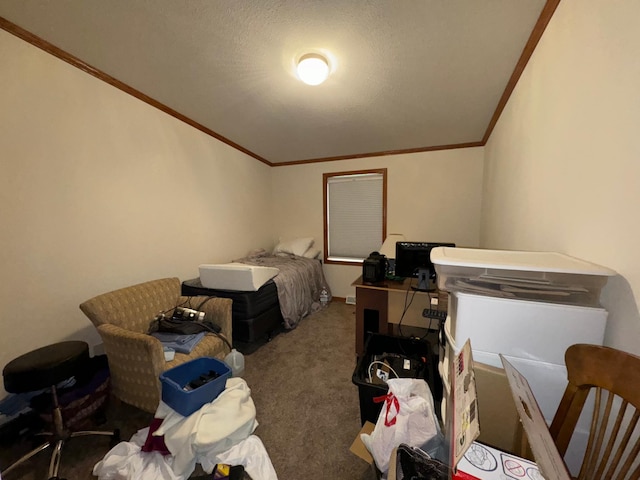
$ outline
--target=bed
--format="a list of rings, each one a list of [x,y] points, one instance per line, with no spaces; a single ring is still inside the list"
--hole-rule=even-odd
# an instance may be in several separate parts
[[[232,316],[234,341],[251,344],[269,338],[281,326],[287,329],[294,329],[302,319],[320,309],[319,296],[323,287],[327,289],[331,298],[330,290],[326,282],[320,260],[282,252],[271,254],[261,250],[235,260],[231,264],[213,265],[200,265],[200,278],[183,281],[182,288],[182,295],[203,295],[224,297],[233,299]]]
[[[232,338],[234,347],[243,353],[249,354],[256,350],[259,346],[269,340],[283,328],[283,319],[280,309],[277,293],[277,287],[271,279],[255,291],[240,291],[206,288],[199,277],[182,282],[182,296],[195,296],[199,295],[220,297],[232,299]]]

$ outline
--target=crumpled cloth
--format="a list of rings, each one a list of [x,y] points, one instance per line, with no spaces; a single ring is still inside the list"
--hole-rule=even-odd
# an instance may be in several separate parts
[[[140,430],[132,436],[130,442],[121,442],[109,451],[103,459],[94,466],[93,474],[101,480],[150,480],[154,479],[173,480],[183,480],[183,478],[175,475],[172,468],[173,456],[164,456],[159,452],[142,452],[141,448],[144,444],[149,431],[149,427]]]
[[[189,354],[205,336],[206,332],[205,331],[193,334],[180,334],[164,332],[152,332],[150,335],[160,340],[164,347],[171,348],[177,352],[182,353]]]
[[[232,447],[228,450],[219,454],[213,459],[208,457],[200,458],[200,462],[203,469],[206,473],[211,473],[216,464],[221,463],[232,465],[243,465],[246,471],[253,480],[277,480],[277,475],[267,452],[260,438],[252,434],[245,440]]]
[[[164,436],[154,436],[153,434],[162,423],[161,419],[154,418],[151,422],[149,427],[149,431],[144,444],[142,445],[141,450],[145,452],[157,451],[163,455],[168,455],[171,453],[167,448],[164,442]]]
[[[185,480],[191,473],[186,476],[176,476],[172,469],[173,456],[164,456],[158,452],[142,452],[141,448],[149,432],[148,426],[134,434],[129,442],[122,442],[108,452],[104,459],[96,464],[92,473],[101,480]],[[225,452],[213,457],[198,457],[205,472],[211,473],[216,464],[223,463],[234,465],[243,465],[247,473],[255,480],[277,480],[277,476],[265,447],[257,436],[251,435]]]
[[[198,456],[214,456],[227,450],[252,434],[258,424],[256,420],[256,410],[246,381],[241,378],[228,378],[224,391],[212,402],[206,404],[191,415],[184,417],[161,401],[154,418],[163,418],[163,422],[153,435],[157,436],[164,435],[165,444],[174,458],[173,471],[177,476],[188,475],[194,471]]]
[[[171,454],[164,457],[158,452],[141,452],[141,447],[145,442],[150,428],[142,429],[132,437],[132,442],[122,442],[109,452],[105,458],[94,467],[94,475],[99,476],[100,480],[144,480],[154,478],[173,480],[182,480],[189,477],[194,470],[196,463],[215,458],[220,454],[241,443],[251,435],[257,426],[255,406],[251,397],[248,385],[242,378],[228,378],[224,389],[215,400],[202,406],[199,410],[186,417],[178,413],[163,402],[159,405],[154,418],[163,419],[161,424],[152,435],[157,436],[164,436],[164,443]],[[168,468],[172,471],[170,476],[165,473]]]

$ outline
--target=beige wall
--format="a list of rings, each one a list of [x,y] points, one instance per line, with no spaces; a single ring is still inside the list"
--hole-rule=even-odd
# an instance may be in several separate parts
[[[562,0],[485,149],[486,158],[481,241],[483,247],[515,249],[554,250],[610,267],[619,273],[604,290],[603,304],[610,312],[606,343],[619,348],[640,353],[640,324],[637,301],[640,290],[640,225],[637,220],[640,203],[640,143],[637,131],[640,120],[640,63],[638,59],[640,2],[627,0],[611,3],[598,0]]]
[[[319,249],[323,249],[322,173],[337,172],[387,167],[388,177],[387,233],[404,233],[407,240],[420,241],[454,242],[461,246],[478,246],[479,242],[483,157],[483,148],[462,149],[300,165],[272,168],[274,200],[274,230],[285,239],[300,236],[313,236]],[[361,274],[361,267],[337,265],[324,265],[325,275],[334,295],[342,297],[355,294],[355,289],[349,285]]]
[[[70,338],[99,343],[99,337],[77,306],[84,300],[112,289],[164,276],[197,277],[200,262],[227,262],[257,247],[272,248],[270,168],[5,32],[0,30],[0,151],[2,170],[0,178],[0,262],[1,268],[0,307],[0,365],[36,346]]]

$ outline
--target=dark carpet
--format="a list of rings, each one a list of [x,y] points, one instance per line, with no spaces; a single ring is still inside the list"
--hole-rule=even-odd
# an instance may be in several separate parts
[[[349,452],[349,447],[360,429],[358,390],[351,380],[355,365],[355,306],[333,301],[328,308],[304,318],[296,329],[278,335],[271,341],[245,357],[245,372],[243,377],[251,388],[259,425],[255,433],[263,441],[280,480],[331,479],[368,480],[376,478],[371,466]],[[93,466],[104,457],[110,447],[108,437],[83,437],[70,440],[63,448],[60,476],[69,480],[97,478],[92,476]],[[123,440],[128,440],[136,431],[149,425],[152,415],[124,404],[111,403],[107,408],[106,422],[96,428],[101,430],[120,429]],[[24,465],[5,476],[3,480],[31,480],[47,478],[50,451],[46,450],[33,457]],[[33,448],[32,439],[19,437],[0,445],[0,470],[5,469],[10,463]],[[194,475],[203,473],[197,469]]]

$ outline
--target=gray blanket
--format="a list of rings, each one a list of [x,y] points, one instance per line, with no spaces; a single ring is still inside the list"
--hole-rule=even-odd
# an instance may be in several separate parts
[[[321,308],[319,301],[320,293],[323,287],[326,289],[331,300],[331,292],[323,274],[322,265],[319,260],[292,255],[276,256],[261,251],[233,261],[251,265],[264,266],[279,268],[280,272],[273,279],[277,289],[280,308],[286,328],[291,329],[295,328],[301,319],[310,314],[315,312]]]

